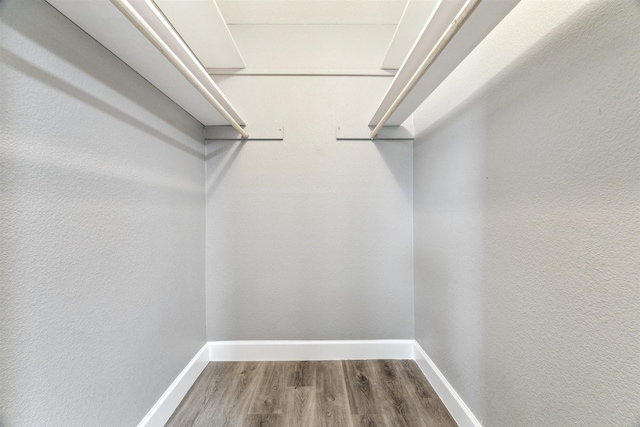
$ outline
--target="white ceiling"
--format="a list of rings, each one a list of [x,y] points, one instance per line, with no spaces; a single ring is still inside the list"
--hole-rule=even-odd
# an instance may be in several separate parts
[[[246,66],[242,56],[242,48],[255,53],[261,44],[243,37],[244,45],[239,51],[224,20],[240,31],[243,26],[262,24],[277,26],[298,25],[301,32],[297,41],[275,36],[281,33],[275,30],[271,52],[281,50],[288,56],[279,56],[287,64],[269,64],[271,69],[286,66],[296,68],[303,67],[314,72],[315,67],[348,69],[353,68],[378,68],[384,51],[389,44],[392,32],[402,16],[407,0],[220,0],[217,5],[214,0],[155,0],[160,8],[206,68],[215,69],[221,68],[236,69]],[[109,0],[46,0],[82,28],[205,125],[225,124],[225,120],[200,94],[117,9]],[[293,65],[289,63],[300,51],[306,54],[305,60]],[[130,0],[137,8],[144,8],[144,0]],[[328,26],[343,25],[335,35]],[[229,104],[223,94],[219,95],[224,106]],[[326,28],[313,30],[314,25],[324,26]],[[346,38],[344,43],[339,40],[338,34]],[[260,57],[256,55],[251,56],[254,62]],[[306,41],[310,49],[300,45]],[[378,49],[371,48],[374,43]],[[261,62],[256,65],[267,66]]]
[[[391,25],[234,25],[229,27],[238,47],[241,51],[247,67],[245,72],[269,74],[298,70],[302,70],[309,75],[328,73],[347,73],[355,70],[363,73],[380,75],[380,65],[396,28]]]
[[[232,25],[397,25],[403,13],[407,0],[218,0],[217,3],[227,24]]]
[[[217,0],[218,7],[244,60],[246,68],[242,74],[280,74],[287,75],[302,69],[306,75],[339,75],[357,72],[362,75],[381,75],[381,65],[409,0]],[[414,40],[409,40],[404,53],[395,54],[404,58]],[[223,71],[207,67],[214,75]]]
[[[381,75],[381,67],[398,68],[413,45],[416,33],[420,33],[436,0],[217,0],[154,0],[202,63],[216,75],[220,69],[238,69],[244,67],[243,74],[299,75],[301,69],[307,75]],[[47,0],[205,125],[224,124],[224,119],[125,17],[107,0]],[[429,92],[420,88],[435,86],[463,59],[519,0],[486,0],[486,7],[481,6],[443,54],[441,58],[453,57],[435,78],[423,78],[406,108],[396,111],[389,124],[398,124],[396,116],[409,114]],[[216,97],[233,115],[232,100],[226,99],[199,64],[191,59],[200,69]],[[144,0],[129,0],[138,7],[152,7]]]

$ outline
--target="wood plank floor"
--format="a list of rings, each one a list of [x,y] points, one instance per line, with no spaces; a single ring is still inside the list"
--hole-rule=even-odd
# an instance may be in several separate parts
[[[300,426],[309,427],[440,426],[457,426],[451,416],[413,360],[351,360],[345,361],[255,362],[210,362],[169,420],[166,426],[256,427],[261,426],[295,427]]]

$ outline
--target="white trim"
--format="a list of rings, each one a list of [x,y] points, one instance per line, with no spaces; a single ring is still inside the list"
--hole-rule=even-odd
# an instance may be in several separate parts
[[[414,341],[414,359],[427,379],[460,427],[481,427],[481,423],[474,415],[442,373],[418,343]]]
[[[138,425],[138,427],[161,427],[166,423],[203,370],[209,361],[276,361],[299,360],[339,360],[410,359],[415,360],[423,373],[460,427],[482,427],[480,423],[441,372],[417,342],[413,340],[339,340],[335,341],[223,341],[206,343],[178,376]]]
[[[208,342],[198,352],[173,382],[142,420],[137,427],[160,427],[164,426],[189,390],[209,362]]]
[[[370,359],[413,359],[413,340],[342,340],[338,341],[241,341],[209,342],[209,361],[272,361],[295,360],[347,360]]]

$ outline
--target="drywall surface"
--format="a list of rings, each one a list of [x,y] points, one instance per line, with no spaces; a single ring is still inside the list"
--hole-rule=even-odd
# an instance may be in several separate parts
[[[215,76],[220,88],[232,101],[249,125],[275,123],[284,126],[284,141],[212,142],[207,143],[207,335],[209,340],[292,339],[376,339],[413,337],[412,142],[336,141],[337,125],[365,126],[392,79],[388,77],[302,76],[257,75],[253,76]],[[302,68],[312,73],[326,69],[355,70],[370,69],[381,62],[392,34],[387,25],[360,26],[356,25],[235,25],[230,28],[250,72]],[[337,43],[336,33],[346,41],[341,48]]]
[[[394,34],[396,25],[230,25],[229,28],[248,69],[278,70],[283,69],[338,69],[379,70],[383,61],[386,50]],[[366,109],[374,109],[376,104]]]
[[[415,304],[416,338],[474,412],[488,426],[637,426],[640,422],[640,120],[640,2],[628,0],[523,1],[413,116],[418,131],[414,149]]]
[[[213,142],[207,143],[207,332],[209,340],[262,339],[364,339],[411,338],[413,333],[412,230],[412,142],[336,141],[336,126],[343,124],[366,125],[370,111],[383,94],[390,80],[386,78],[236,76],[218,79],[221,88],[238,106],[249,124],[255,121],[276,122],[284,126],[284,141]]]
[[[0,2],[0,326],[0,426],[129,426],[137,424],[204,343],[204,151],[201,125],[42,0],[4,0]]]

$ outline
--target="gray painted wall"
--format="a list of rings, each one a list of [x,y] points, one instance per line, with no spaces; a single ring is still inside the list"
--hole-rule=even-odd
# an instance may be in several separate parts
[[[204,154],[202,126],[45,2],[37,0],[1,0],[0,5],[0,369],[0,426],[127,426],[136,425],[204,343]]]
[[[416,338],[475,413],[487,426],[637,426],[640,422],[640,110],[640,2],[628,0],[597,0],[590,2],[524,1],[413,116],[419,130],[414,151],[415,300]]]
[[[284,142],[210,143],[206,151],[206,323],[205,318],[205,216],[202,126],[49,6],[37,0],[1,0],[0,9],[0,425],[133,425],[143,416],[205,341],[205,323],[209,339],[341,339],[412,338],[413,326],[412,240],[415,236],[415,336],[485,425],[636,425],[640,420],[640,275],[640,148],[637,112],[640,101],[640,7],[637,1],[545,2],[525,0],[415,114],[420,133],[415,145],[415,188],[412,196],[412,145],[399,142],[339,142],[334,139],[336,125],[366,123],[391,80],[384,78],[322,77],[219,77],[219,83],[247,120],[275,121],[285,126]],[[415,235],[411,228],[415,196]]]
[[[278,123],[284,125],[284,141],[214,142],[207,143],[207,335],[209,340],[287,339],[367,339],[408,338],[413,337],[412,146],[410,142],[335,141],[337,125],[366,125],[392,79],[384,77],[296,76],[216,76],[217,82],[248,123]],[[322,26],[237,25],[229,27],[249,68],[318,70],[317,57],[325,58],[329,69],[367,69],[376,57],[381,61],[393,32],[386,26]],[[336,49],[335,31],[344,36],[348,47]],[[306,51],[299,49],[300,40],[315,40]],[[349,54],[359,49],[360,57]]]
[[[364,339],[413,338],[412,225],[412,146],[407,142],[335,141],[336,127],[340,124],[366,124],[371,112],[369,107],[376,105],[391,80],[381,78],[324,77],[233,77],[220,82],[222,89],[235,103],[249,122],[253,119],[284,124],[285,140],[278,142],[212,142],[207,145],[207,333],[209,340],[264,339]]]

